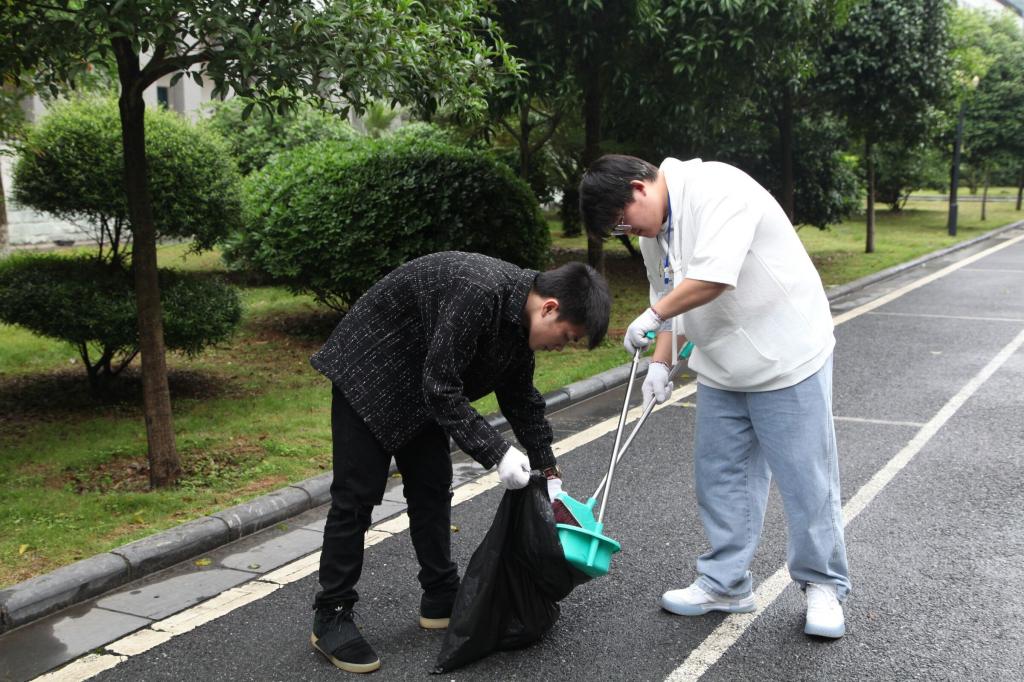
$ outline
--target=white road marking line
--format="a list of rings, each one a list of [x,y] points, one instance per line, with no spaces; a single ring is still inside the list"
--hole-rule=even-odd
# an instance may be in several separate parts
[[[955,414],[960,408],[1024,343],[1024,331],[1022,331],[1008,344],[925,424],[904,448],[885,464],[843,507],[844,527],[848,526]],[[758,611],[750,614],[731,614],[690,654],[683,664],[665,679],[671,682],[696,681],[737,641],[762,612],[778,597],[791,581],[786,566],[782,566],[754,592]]]
[[[971,321],[1023,322],[1024,318],[989,317],[967,316],[915,313],[892,312],[886,311],[874,311],[867,314],[873,315],[884,316],[915,317]]]
[[[127,660],[127,656],[104,654],[88,654],[57,670],[35,678],[36,682],[75,682],[90,678]]]
[[[834,416],[834,421],[843,421],[861,423],[867,423],[885,425],[906,426],[917,427],[919,428],[925,424],[922,422],[898,421],[866,418],[850,417]]]
[[[1024,240],[1024,234],[1016,237],[977,253],[902,287],[840,315],[833,318],[835,325],[839,325],[888,303],[908,293],[958,270],[981,259]]]
[[[987,272],[1010,273],[1024,273],[1024,269],[1002,268],[965,268],[965,271],[976,272]]]
[[[227,614],[259,597],[244,600],[232,598],[214,608],[211,603],[240,588],[234,588],[210,600],[150,625],[150,629],[170,632],[174,636]],[[941,270],[882,297],[833,318],[836,326],[870,311],[915,289],[1024,239],[1023,234]],[[270,586],[268,594],[283,585],[310,575],[318,569],[320,551],[293,562],[247,584],[259,583]],[[89,672],[94,654],[76,660],[38,680],[84,680],[118,664],[128,658],[108,655],[101,656],[105,666]],[[558,457],[614,431],[619,417],[612,417],[552,445],[554,454]],[[498,485],[497,473],[492,472],[456,488],[452,502],[454,506]],[[404,513],[372,527],[363,546],[368,547],[408,528],[408,515]],[[669,400],[653,408],[655,412],[669,407],[696,392],[696,382],[692,381],[674,390]],[[642,407],[638,406],[627,413],[627,423],[634,421],[642,412]],[[188,630],[176,631],[176,623],[195,622]],[[49,677],[74,669],[72,677]],[[774,594],[765,604],[766,607],[778,594]],[[164,625],[172,620],[171,630]],[[760,586],[768,585],[771,579]]]

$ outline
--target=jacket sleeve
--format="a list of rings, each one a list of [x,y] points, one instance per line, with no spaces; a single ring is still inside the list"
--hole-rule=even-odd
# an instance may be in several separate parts
[[[495,391],[499,406],[503,414],[509,422],[519,442],[526,448],[532,467],[536,469],[542,469],[555,464],[555,459],[551,446],[553,438],[551,427],[545,416],[545,401],[533,384],[535,361],[533,353],[529,352],[525,357],[519,358],[506,373],[506,377]]]
[[[476,353],[480,336],[494,325],[498,313],[497,302],[492,294],[471,285],[454,292],[441,303],[437,323],[427,349],[423,367],[423,388],[425,400],[437,422],[463,450],[486,468],[496,465],[511,446],[471,405],[464,393],[461,375]]]

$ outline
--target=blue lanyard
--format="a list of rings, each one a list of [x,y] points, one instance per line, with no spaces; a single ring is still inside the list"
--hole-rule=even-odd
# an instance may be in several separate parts
[[[671,247],[672,223],[672,212],[670,199],[667,200],[668,208],[668,228],[666,238],[665,255],[664,259],[663,278],[663,284],[669,284],[672,282],[670,260],[669,255],[669,251]]]

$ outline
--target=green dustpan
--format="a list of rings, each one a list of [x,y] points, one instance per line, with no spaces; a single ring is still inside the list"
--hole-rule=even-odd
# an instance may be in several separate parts
[[[654,407],[653,400],[647,407],[626,442],[620,449],[619,445],[639,356],[639,350],[634,355],[625,399],[619,421],[609,472],[592,497],[583,504],[562,491],[557,497],[579,525],[557,523],[556,527],[565,558],[575,568],[592,577],[599,577],[608,574],[612,555],[622,550],[620,543],[602,534],[603,528],[602,521],[615,464],[632,441]],[[678,354],[679,361],[688,358],[693,350],[693,342],[687,342]],[[594,512],[598,495],[603,487],[604,493],[600,517],[595,519]],[[683,365],[677,361],[668,379],[673,380]]]
[[[585,504],[574,499],[563,492],[557,496],[580,525],[555,524],[565,558],[575,568],[592,577],[599,577],[608,574],[612,555],[620,551],[621,547],[618,542],[602,534],[603,525],[594,518],[593,510],[596,504],[596,498],[591,496]]]

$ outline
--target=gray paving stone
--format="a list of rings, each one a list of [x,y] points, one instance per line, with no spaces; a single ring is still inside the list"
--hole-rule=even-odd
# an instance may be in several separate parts
[[[114,549],[110,552],[124,558],[130,564],[132,577],[142,576],[197,555],[226,543],[229,539],[228,529],[222,521],[209,517],[205,517]]]
[[[322,530],[318,532],[302,528],[293,530],[261,533],[253,537],[259,543],[247,543],[243,540],[230,546],[236,551],[227,554],[220,558],[219,563],[221,567],[262,574],[287,563],[296,557],[303,556],[319,549],[322,544]]]
[[[2,632],[26,623],[127,582],[130,578],[129,566],[125,559],[105,552],[20,583],[0,592],[0,608],[2,612]]]
[[[95,604],[101,608],[155,620],[164,618],[212,597],[230,588],[254,578],[254,573],[223,568],[201,568],[190,562],[174,569],[170,572],[163,572],[140,581],[127,588],[113,593],[98,600]]]
[[[483,475],[486,471],[479,463],[466,457],[465,459],[453,458],[452,464],[453,470],[453,486],[457,486],[463,483]]]
[[[236,539],[291,517],[309,508],[309,497],[305,491],[293,487],[287,487],[243,504],[210,515],[221,520],[228,525],[231,539]]]
[[[0,636],[0,680],[25,680],[30,679],[107,643],[148,625],[151,621],[145,618],[111,611],[88,604],[83,604],[49,616]]]
[[[372,523],[376,523],[387,518],[405,511],[407,507],[404,501],[400,502],[384,499],[381,504],[374,507],[372,511]]]

